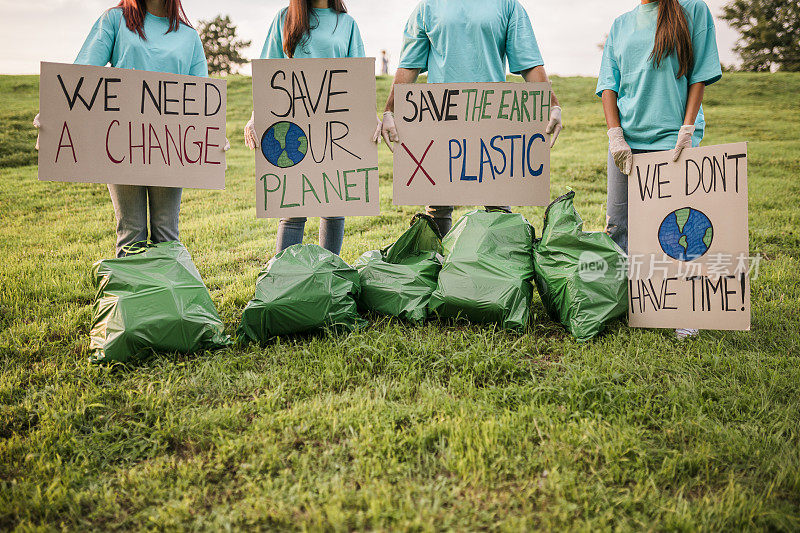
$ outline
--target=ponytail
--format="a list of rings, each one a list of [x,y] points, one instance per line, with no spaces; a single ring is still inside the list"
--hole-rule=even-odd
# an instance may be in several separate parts
[[[679,68],[677,79],[690,73],[693,67],[693,47],[686,16],[678,0],[659,0],[654,46],[651,55],[657,69],[660,65],[663,59],[675,52],[678,58]]]

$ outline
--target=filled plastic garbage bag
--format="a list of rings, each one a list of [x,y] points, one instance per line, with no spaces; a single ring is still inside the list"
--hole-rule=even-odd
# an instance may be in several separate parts
[[[335,254],[315,244],[297,244],[287,248],[274,257],[260,273],[257,279],[255,297],[246,305],[238,331],[238,337],[241,342],[252,341],[265,343],[277,336],[326,329],[350,331],[366,323],[358,314],[356,300],[360,292],[360,285],[358,272]]]
[[[609,321],[626,313],[627,309],[627,280],[625,268],[625,252],[604,232],[582,232],[583,222],[573,205],[574,193],[571,191],[552,202],[546,210],[542,237],[534,244],[535,282],[545,308],[551,317],[562,324],[579,341],[589,340],[601,332]]]
[[[442,244],[438,231],[432,219],[426,215],[417,214],[412,220],[411,227],[393,244],[381,250],[368,251],[359,258],[354,266],[358,270],[361,284],[361,292],[358,303],[360,308],[381,314],[399,317],[417,324],[422,323],[427,316],[427,307],[432,293],[437,285],[437,278],[441,265]]]
[[[95,350],[91,360],[97,362],[129,362],[143,357],[154,351],[189,353],[228,346],[231,342],[224,334],[224,328],[210,295],[186,248],[179,241],[141,245],[125,257],[98,261],[93,266],[93,281],[96,291],[93,309],[90,349]]]
[[[463,317],[475,322],[499,324],[505,329],[521,332],[528,322],[533,288],[533,265],[532,248],[534,237],[533,227],[522,215],[499,211],[476,211],[463,215],[443,240],[445,258],[438,279],[438,285],[431,297],[429,310],[441,317]]]

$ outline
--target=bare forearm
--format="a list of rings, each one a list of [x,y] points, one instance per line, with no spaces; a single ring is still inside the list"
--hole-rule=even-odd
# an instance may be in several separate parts
[[[602,104],[606,122],[609,129],[621,126],[617,101],[618,96],[616,92],[611,90],[604,90],[602,94]]]
[[[695,124],[704,95],[705,83],[700,82],[690,85],[688,92],[685,115],[683,125],[691,125]]]
[[[385,106],[385,111],[394,111],[394,88],[396,84],[415,83],[420,73],[420,69],[412,69],[398,68],[395,75],[388,99]]]
[[[528,82],[550,82],[544,66],[538,66],[522,72],[523,79]],[[551,106],[560,106],[559,102],[554,91],[551,91]]]

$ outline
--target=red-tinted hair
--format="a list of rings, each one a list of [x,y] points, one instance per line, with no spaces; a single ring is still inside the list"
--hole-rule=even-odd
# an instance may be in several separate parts
[[[147,10],[145,0],[121,0],[117,7],[122,9],[125,22],[127,27],[130,31],[138,33],[143,40],[147,40],[144,31],[144,21]],[[168,32],[177,31],[181,24],[191,27],[180,0],[164,0],[169,25]]]
[[[287,57],[293,57],[296,47],[304,42],[311,30],[312,0],[290,0],[289,6],[286,10],[283,32],[283,48]],[[339,13],[347,13],[343,0],[328,0],[328,7]]]

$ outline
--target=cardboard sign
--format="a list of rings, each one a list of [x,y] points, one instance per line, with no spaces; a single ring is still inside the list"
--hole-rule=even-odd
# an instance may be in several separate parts
[[[260,144],[256,150],[256,196],[258,217],[379,215],[379,193],[377,147],[371,139],[376,127],[374,58],[352,59],[270,59],[253,61],[253,92],[256,134]]]
[[[633,327],[686,328],[727,330],[750,330],[750,306],[747,159],[746,142],[724,145],[685,149],[678,162],[672,162],[672,151],[635,154],[633,171],[628,180],[629,284],[629,324]]]
[[[546,206],[550,200],[549,182],[550,168],[550,136],[544,133],[550,116],[551,88],[549,83],[456,83],[452,84],[405,84],[395,86],[395,120],[400,140],[394,147],[393,205],[489,205]]]
[[[126,69],[42,62],[40,81],[40,135],[38,159],[39,180],[215,189],[224,189],[225,177],[226,82],[222,80]]]

